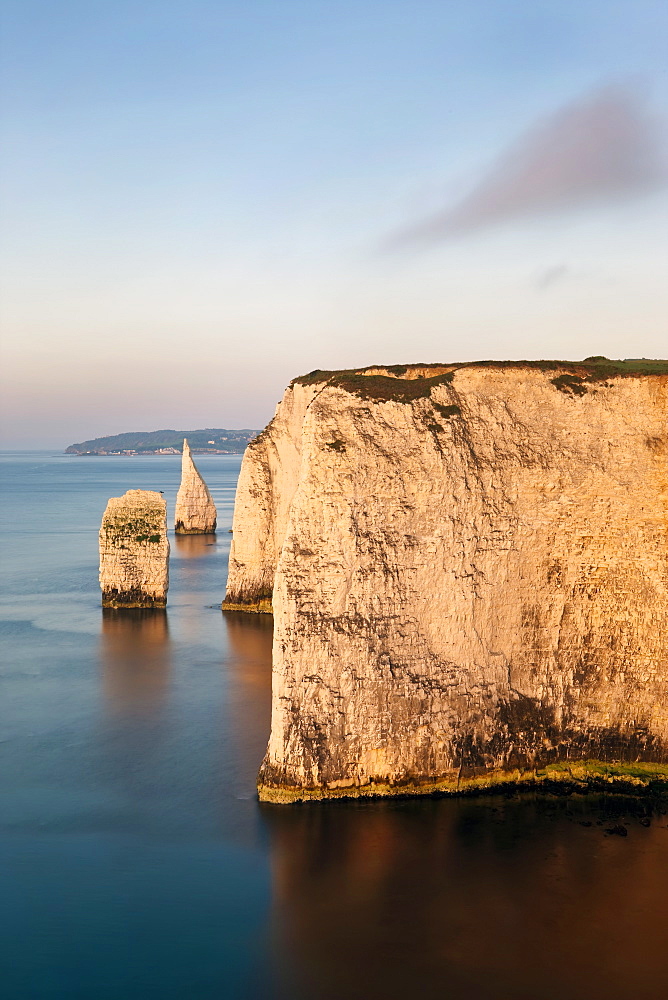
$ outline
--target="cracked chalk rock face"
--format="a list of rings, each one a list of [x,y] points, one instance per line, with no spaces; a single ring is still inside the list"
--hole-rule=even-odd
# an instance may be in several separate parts
[[[190,448],[186,439],[184,439],[182,461],[182,477],[176,500],[175,517],[175,532],[181,534],[204,534],[216,532],[217,511],[212,497],[207,486],[193,461]]]
[[[121,497],[109,499],[100,530],[100,581],[103,607],[122,608],[165,608],[167,598],[169,545],[167,537],[166,502],[161,493],[145,490],[129,490]]]
[[[668,763],[668,362],[613,363],[599,357],[586,363],[532,362],[415,366],[315,373],[292,382],[267,429],[246,449],[237,493],[226,607],[274,612],[273,709],[270,741],[258,780],[261,799],[278,801],[339,796],[451,791],[513,778],[549,776],[550,769],[585,760]]]

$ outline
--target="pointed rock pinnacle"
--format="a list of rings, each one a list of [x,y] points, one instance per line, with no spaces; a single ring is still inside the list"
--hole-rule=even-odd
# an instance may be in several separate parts
[[[184,439],[182,463],[182,478],[176,501],[175,518],[175,531],[179,534],[203,534],[215,532],[217,514],[215,505],[207,486],[193,461],[187,439]]]

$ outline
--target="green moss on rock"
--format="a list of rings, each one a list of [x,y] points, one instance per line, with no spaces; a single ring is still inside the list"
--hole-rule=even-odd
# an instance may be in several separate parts
[[[258,782],[259,801],[283,804],[331,799],[343,799],[377,797],[457,796],[491,794],[502,791],[515,792],[533,791],[562,794],[595,792],[620,793],[642,796],[649,795],[668,797],[668,765],[641,762],[627,763],[612,763],[593,760],[578,761],[564,761],[548,765],[544,769],[506,770],[490,771],[483,775],[464,778],[455,772],[450,776],[439,779],[391,784],[377,781],[362,785],[341,785],[314,788],[282,786]]]

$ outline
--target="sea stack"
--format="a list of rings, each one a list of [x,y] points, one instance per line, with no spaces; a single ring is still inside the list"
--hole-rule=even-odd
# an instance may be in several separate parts
[[[668,769],[668,362],[610,362],[598,357],[584,363],[524,362],[427,365],[313,373],[292,382],[270,425],[246,450],[238,487],[226,607],[274,611],[272,736],[259,778],[260,799],[279,802],[328,797],[456,792],[507,782],[571,781],[578,787],[606,787],[616,779],[639,786]]]
[[[169,543],[167,538],[166,503],[160,492],[142,490],[130,490],[121,497],[109,499],[100,530],[100,581],[103,607],[120,608],[165,608],[168,586]]]
[[[216,532],[217,512],[213,499],[207,486],[193,461],[187,439],[184,439],[182,461],[182,478],[176,500],[175,517],[175,531],[179,534],[204,534]]]

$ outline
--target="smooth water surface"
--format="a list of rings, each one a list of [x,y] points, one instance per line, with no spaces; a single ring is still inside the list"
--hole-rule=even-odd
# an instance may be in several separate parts
[[[221,612],[239,456],[196,456],[219,508],[219,529],[215,537],[172,537],[168,612],[102,611],[97,578],[97,534],[106,500],[131,488],[163,489],[172,513],[181,467],[178,456],[84,457],[30,453],[3,455],[1,533],[3,650],[0,699],[1,996],[10,1000],[326,1000],[330,998],[409,998],[649,1000],[668,994],[668,821],[659,809],[625,800],[503,798],[312,804],[292,807],[259,806],[254,787],[269,728],[271,618]]]

